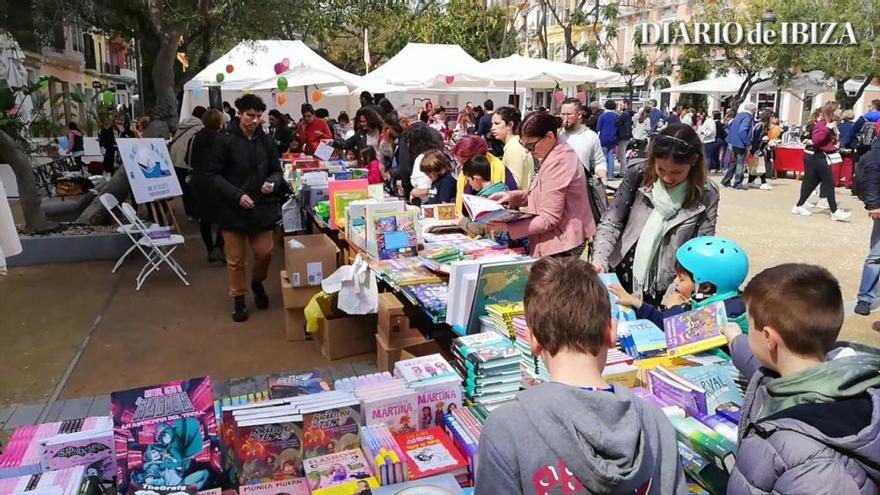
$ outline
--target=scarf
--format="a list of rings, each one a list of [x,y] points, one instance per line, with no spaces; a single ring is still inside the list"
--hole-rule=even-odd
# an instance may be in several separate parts
[[[633,265],[633,279],[640,291],[644,292],[649,286],[649,277],[653,267],[655,267],[659,247],[668,222],[681,208],[689,189],[689,183],[686,181],[669,189],[657,178],[650,192],[651,197],[654,207],[640,234],[636,247]]]

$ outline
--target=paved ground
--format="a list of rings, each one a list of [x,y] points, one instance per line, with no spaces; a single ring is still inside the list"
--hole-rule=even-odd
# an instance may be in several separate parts
[[[129,262],[119,274],[110,275],[111,262],[98,262],[15,269],[0,288],[0,407],[43,402],[55,395],[61,400],[103,395],[117,389],[149,384],[167,379],[208,374],[218,379],[328,366],[311,342],[295,343],[285,341],[278,283],[272,274],[266,284],[273,306],[266,312],[253,311],[251,320],[241,325],[231,322],[229,302],[225,295],[225,270],[207,266],[201,244],[190,225],[186,248],[177,257],[190,274],[191,287],[184,287],[168,270],[153,276],[141,292],[134,291],[134,278],[141,265],[140,259]],[[851,223],[832,223],[826,213],[802,218],[789,213],[799,191],[799,181],[777,180],[773,191],[723,189],[718,232],[739,241],[750,255],[753,274],[766,267],[791,260],[825,265],[840,279],[846,301],[854,301],[871,226],[858,200],[838,196],[842,206],[855,211]],[[842,337],[880,346],[880,335],[869,329],[873,318],[848,316]],[[277,274],[282,260],[279,246],[270,273]],[[60,387],[71,362],[81,349],[82,355]],[[376,356],[360,356],[347,361],[356,362],[370,361]]]

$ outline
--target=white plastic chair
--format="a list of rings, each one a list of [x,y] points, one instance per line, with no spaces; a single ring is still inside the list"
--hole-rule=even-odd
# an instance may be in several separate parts
[[[132,224],[122,222],[115,212],[119,205],[117,198],[113,194],[105,193],[100,196],[100,200],[102,204],[114,220],[118,225],[116,231],[127,235],[133,243],[118,260],[114,266],[111,273],[116,273],[130,254],[138,247],[137,242],[138,228]],[[147,232],[154,229],[159,225],[151,223],[145,223]]]
[[[137,241],[137,247],[146,257],[147,261],[138,276],[136,290],[140,290],[145,281],[153,272],[158,271],[164,262],[183,282],[186,286],[190,285],[184,276],[188,273],[177,263],[172,254],[177,247],[184,244],[183,236],[175,234],[167,238],[155,239],[150,238],[145,225],[138,217],[133,207],[127,203],[121,203],[121,209],[128,222],[137,228],[141,237]]]

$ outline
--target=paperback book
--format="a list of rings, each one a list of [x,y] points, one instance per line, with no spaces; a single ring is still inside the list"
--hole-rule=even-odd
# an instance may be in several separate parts
[[[727,316],[723,301],[703,307],[664,319],[668,355],[673,357],[694,354],[726,345],[727,341],[722,332],[727,323]]]
[[[409,479],[408,470],[403,452],[386,425],[382,424],[363,427],[361,434],[362,450],[371,468],[381,485],[386,485],[405,482]]]
[[[272,399],[284,398],[317,393],[331,390],[330,386],[320,371],[314,370],[306,373],[290,374],[277,376],[273,376],[267,379],[267,383],[270,395]]]
[[[240,461],[242,468],[239,474],[239,481],[242,485],[262,483],[285,479],[303,477],[303,418],[299,415],[292,415],[273,418],[246,420],[238,422],[237,455]]]
[[[411,479],[415,480],[437,475],[448,473],[458,478],[463,476],[468,477],[467,462],[454,446],[449,438],[440,427],[433,427],[419,432],[397,435],[396,440],[404,452],[409,469]]]
[[[530,267],[535,260],[531,258],[524,258],[511,261],[487,263],[480,266],[467,325],[467,334],[478,333],[480,329],[480,317],[487,314],[486,307],[491,304],[511,304],[522,303],[524,299],[524,291]]]
[[[111,413],[113,420],[115,448],[117,463],[117,485],[121,493],[135,493],[141,490],[162,493],[205,490],[218,487],[222,474],[222,467],[217,424],[213,408],[213,395],[210,377],[204,377],[168,382],[160,385],[111,393]]]
[[[373,233],[374,237],[368,239],[368,243],[375,243],[377,258],[381,260],[405,257],[414,257],[418,255],[418,213],[411,210],[399,212],[378,213],[367,220],[374,225]]]
[[[241,485],[238,490],[239,495],[310,495],[308,481],[304,478],[294,478],[254,484],[245,485]]]
[[[373,495],[461,495],[464,493],[460,487],[454,476],[447,474],[403,483],[393,486],[384,486],[376,490],[371,491]]]
[[[500,204],[492,200],[474,195],[470,195],[464,194],[462,198],[463,205],[469,217],[474,221],[478,223],[483,223],[498,222],[509,223],[532,218],[536,216],[535,214],[519,210],[506,208]]]
[[[716,365],[704,365],[700,366],[686,367],[675,370],[675,374],[681,377],[691,384],[703,390],[706,394],[707,414],[715,414],[722,404],[732,403],[737,406],[741,406],[744,397],[725,366]]]
[[[305,467],[306,475],[312,495],[341,495],[358,494],[379,487],[379,484],[359,447],[354,449],[347,450],[313,458],[307,459]]]
[[[401,379],[396,379],[388,382],[372,385],[365,385],[357,388],[354,393],[362,403],[365,426],[371,426],[381,424],[387,426],[392,433],[403,433],[415,431],[419,428],[416,418],[418,398],[417,392],[407,387],[405,380]]]
[[[44,472],[68,468],[75,466],[85,466],[85,476],[97,476],[102,480],[112,480],[116,470],[112,423],[108,417],[101,419],[101,426],[95,429],[66,434],[61,434],[50,437],[40,442],[41,456],[41,465]]]

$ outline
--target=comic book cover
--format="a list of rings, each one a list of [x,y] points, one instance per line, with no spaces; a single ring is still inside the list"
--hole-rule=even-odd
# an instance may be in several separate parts
[[[239,482],[243,485],[291,478],[302,477],[303,439],[302,420],[300,416],[287,416],[278,418],[239,423],[237,431],[236,454],[240,463]]]
[[[314,370],[306,373],[298,373],[268,377],[267,382],[271,398],[276,399],[292,397],[300,395],[314,394],[332,389],[319,370]]]
[[[418,428],[423,430],[435,426],[444,426],[443,417],[453,410],[462,406],[462,392],[461,381],[457,378],[449,378],[440,382],[432,382],[415,385],[418,392]]]
[[[304,413],[304,426],[303,430],[304,446],[304,457],[308,458],[325,455],[359,447],[360,443],[360,428],[364,423],[359,402],[333,407],[324,410]]]
[[[210,377],[202,377],[165,383],[160,385],[111,393],[111,414],[113,421],[118,490],[121,494],[192,492],[218,487],[223,472],[216,419],[213,409],[213,395]]]
[[[457,377],[456,373],[446,360],[439,354],[431,354],[431,355],[395,362],[394,375],[405,379],[408,383],[412,384],[417,382],[430,380],[435,381],[449,377]]]
[[[679,356],[692,354],[719,347],[727,343],[726,338],[722,335],[721,331],[727,324],[726,310],[723,302],[719,302],[704,307],[666,318],[664,324],[667,343],[667,352],[669,356]]]
[[[396,435],[395,437],[406,455],[406,461],[409,467],[410,479],[414,480],[445,473],[456,475],[466,472],[468,464],[462,455],[454,446],[450,438],[446,435],[441,427],[433,427],[426,430],[414,433]]]
[[[112,428],[55,436],[40,442],[42,470],[46,471],[62,469],[78,465],[86,466],[86,476],[96,476],[103,480],[112,480],[116,473],[116,465],[114,453],[114,441]]]
[[[311,495],[306,478],[296,478],[269,482],[240,486],[238,491],[240,495]]]
[[[362,400],[365,425],[385,424],[393,434],[415,431],[419,426],[415,423],[415,418],[417,402],[417,392],[410,389],[405,389],[391,396],[387,395],[375,397],[366,397]]]
[[[305,460],[305,470],[312,495],[327,495],[371,493],[370,489],[380,487],[370,467],[366,461],[360,448],[355,448],[336,453]]]

